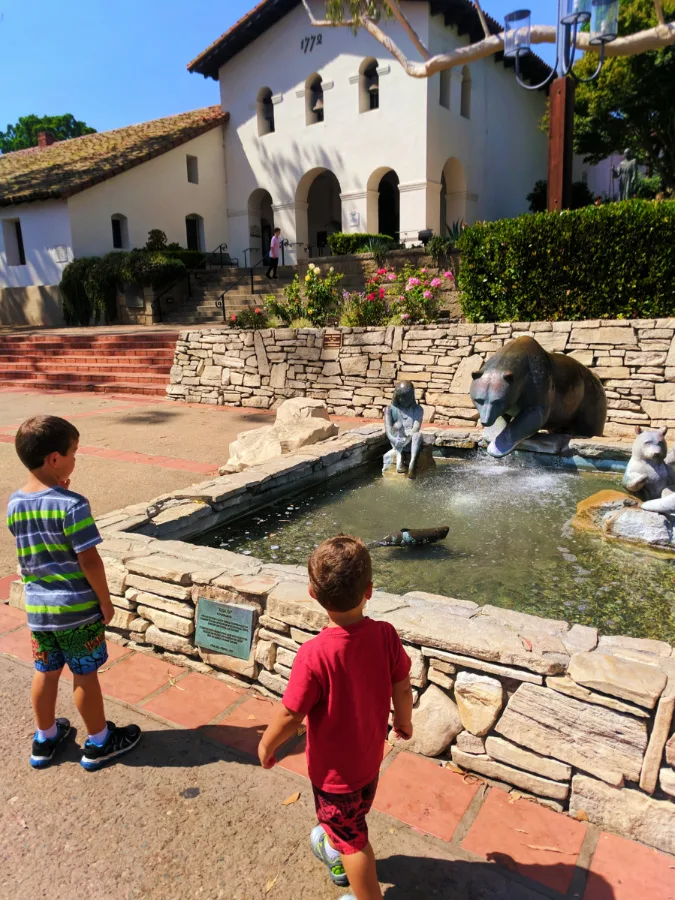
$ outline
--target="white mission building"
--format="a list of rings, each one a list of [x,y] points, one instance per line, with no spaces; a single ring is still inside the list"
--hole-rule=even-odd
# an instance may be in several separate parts
[[[320,252],[332,231],[388,233],[410,244],[424,228],[442,233],[456,222],[509,217],[528,211],[527,194],[547,173],[547,139],[538,126],[545,110],[545,93],[522,90],[501,54],[421,80],[411,78],[368,33],[341,28],[314,29],[300,0],[264,0],[192,62],[188,70],[219,81],[222,108],[210,108],[50,145],[47,135],[38,148],[0,156],[0,324],[51,324],[57,297],[43,288],[58,285],[63,268],[71,258],[143,246],[150,228],[159,228],[184,246],[209,251],[224,243],[242,265],[256,263],[267,249],[273,226],[282,228],[287,264]],[[408,0],[401,7],[433,55],[481,39],[483,32],[472,0]],[[383,26],[411,58],[416,52],[401,27],[394,21]],[[526,76],[537,82],[549,69],[533,55],[524,62]],[[326,6],[314,0],[313,9],[320,16]],[[502,27],[489,19],[495,34]]]
[[[236,255],[251,246],[253,256],[265,244],[273,224],[280,227],[294,258],[302,258],[309,248],[325,245],[327,234],[336,231],[362,231],[400,235],[402,240],[414,241],[422,228],[438,233],[459,220],[495,219],[528,211],[527,196],[536,181],[547,175],[547,138],[538,127],[545,110],[545,93],[524,91],[500,56],[437,74],[430,79],[413,79],[366,31],[354,36],[348,28],[313,28],[300,0],[264,0],[188,66],[190,71],[219,80],[222,106],[231,116],[225,135],[228,241]],[[476,10],[470,0],[412,0],[401,7],[432,54],[458,48],[484,36]],[[411,58],[417,54],[399,23],[387,22],[384,27]],[[549,69],[533,56],[526,74],[537,80]],[[320,19],[326,5],[315,0],[313,10]],[[502,27],[494,21],[490,24],[498,34]]]

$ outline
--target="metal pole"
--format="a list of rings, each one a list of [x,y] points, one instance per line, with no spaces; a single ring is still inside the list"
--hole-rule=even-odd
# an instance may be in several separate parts
[[[561,23],[566,14],[566,0],[558,0],[557,40],[558,76],[552,83],[549,94],[549,136],[548,159],[548,211],[559,211],[570,208],[573,160],[574,103],[575,83],[571,74],[565,77],[564,73],[570,51],[570,28]]]

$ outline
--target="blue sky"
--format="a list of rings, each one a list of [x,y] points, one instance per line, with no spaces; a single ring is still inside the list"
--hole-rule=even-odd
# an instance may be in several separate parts
[[[108,0],[0,0],[0,130],[24,114],[55,115],[69,112],[98,130],[110,129],[219,102],[217,82],[187,73],[185,65],[256,4],[253,0]],[[557,0],[537,0],[533,5],[533,23],[554,23]],[[518,4],[506,0],[484,0],[484,8],[499,21]],[[551,62],[552,46],[539,53]]]

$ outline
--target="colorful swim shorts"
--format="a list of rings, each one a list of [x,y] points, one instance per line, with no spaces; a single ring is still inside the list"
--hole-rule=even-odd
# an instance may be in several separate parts
[[[67,663],[72,673],[78,675],[87,675],[99,669],[108,659],[107,647],[105,637],[105,628],[103,620],[73,628],[48,632],[32,631],[32,650],[35,669],[40,672],[50,672],[59,670]]]
[[[327,793],[313,786],[316,812],[318,821],[324,828],[333,847],[343,855],[348,855],[361,851],[368,843],[368,829],[366,817],[372,807],[378,783],[378,777],[360,790],[344,794]]]

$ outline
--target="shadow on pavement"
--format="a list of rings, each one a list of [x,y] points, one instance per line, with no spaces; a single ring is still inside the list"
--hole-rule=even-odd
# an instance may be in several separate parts
[[[150,767],[155,768],[191,768],[222,761],[258,766],[257,747],[266,725],[258,724],[249,728],[226,725],[203,726],[195,729],[175,729],[143,730],[141,739],[137,746],[126,755],[111,761],[108,765],[124,766],[134,768]],[[79,741],[75,742],[77,732],[74,727],[66,745],[58,753],[51,766],[57,766],[64,763],[80,762],[87,732],[81,732]]]
[[[517,873],[515,861],[501,854],[492,863],[397,855],[378,860],[378,875],[381,882],[393,885],[384,892],[385,900],[497,900],[542,900],[546,898],[572,897],[587,900],[614,900],[615,894],[609,883],[599,875],[593,873],[591,890],[584,893],[588,873],[578,867],[565,864],[521,866]]]

